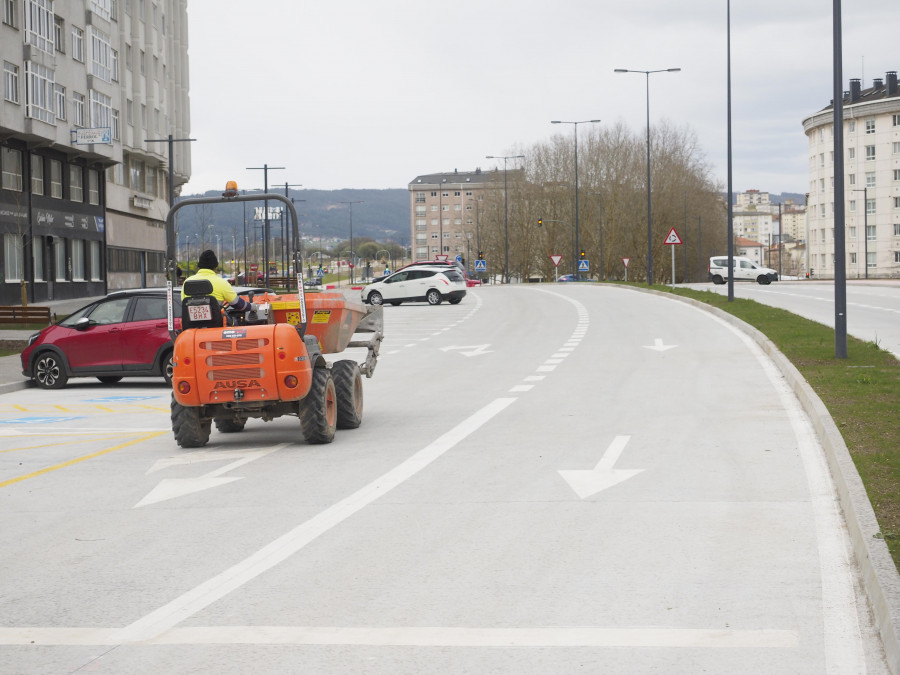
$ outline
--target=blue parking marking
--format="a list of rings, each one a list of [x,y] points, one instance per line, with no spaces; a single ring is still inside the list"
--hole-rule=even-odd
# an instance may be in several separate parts
[[[28,417],[9,420],[0,420],[0,424],[50,424],[81,419],[84,417],[78,416],[73,416],[71,417]]]

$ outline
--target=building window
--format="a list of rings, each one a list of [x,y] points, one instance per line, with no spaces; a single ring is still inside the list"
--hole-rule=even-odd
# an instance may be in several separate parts
[[[850,133],[855,132],[855,120],[850,120],[848,123],[848,129]]]
[[[850,260],[849,261],[851,265],[855,265],[857,261],[857,256],[855,252],[851,252],[849,255]]]
[[[72,39],[72,55],[75,60],[84,63],[84,31],[77,27],[73,26],[71,31]]]
[[[418,203],[424,203],[426,198],[425,197],[425,193],[423,192],[416,192],[415,195],[415,202]]]
[[[106,82],[112,82],[112,50],[109,35],[98,30],[92,26],[90,28],[90,49],[91,71],[93,75],[98,77]]]
[[[894,226],[894,236],[900,236],[900,223],[895,223]]]
[[[854,200],[850,200],[849,203],[849,210],[851,213],[856,211],[856,201]]]
[[[849,184],[852,186],[856,184],[856,174],[849,174]]]
[[[19,69],[17,65],[4,61],[4,100],[18,104],[19,102]]]
[[[825,165],[825,157],[824,153],[820,153],[820,167],[824,167]]]
[[[92,89],[90,92],[90,123],[92,127],[112,127],[111,110],[111,97]]]
[[[112,81],[117,82],[119,81],[118,58],[118,51],[110,49],[111,59],[111,75]]]
[[[866,130],[866,134],[875,134],[875,119],[870,118],[865,120]]]
[[[97,281],[101,280],[101,242],[95,240],[90,242],[90,277],[92,281]]]
[[[91,11],[107,20],[111,19],[111,4],[113,0],[91,0]]]
[[[54,73],[44,66],[28,60],[25,64],[26,86],[26,103],[25,116],[53,124],[55,119],[54,105],[55,101],[55,90]]]
[[[876,185],[876,176],[875,172],[866,172],[866,188],[874,188]]]
[[[84,266],[84,240],[80,239],[73,239],[71,248],[72,266],[72,281],[85,281]]]
[[[900,154],[900,142],[893,142],[892,145],[892,150],[893,154]]]
[[[900,251],[895,251],[894,254],[894,262],[896,263],[900,263]]]
[[[65,53],[65,44],[64,40],[65,32],[65,24],[63,19],[58,16],[54,16],[54,45],[56,52]]]
[[[60,237],[54,237],[53,242],[54,259],[55,263],[55,270],[54,277],[55,281],[66,281],[66,263],[65,240]]]
[[[120,140],[119,123],[119,111],[114,109],[111,112],[111,116],[112,138],[115,140]]]
[[[895,210],[900,209],[900,197],[894,197],[893,200],[894,204],[894,208]]]
[[[59,121],[66,121],[66,88],[56,83],[55,88],[55,98],[56,116]]]
[[[20,192],[23,190],[23,163],[22,152],[16,149],[5,147],[0,148],[0,166],[2,166],[2,170],[0,170],[0,188]]]
[[[875,160],[876,156],[876,149],[874,145],[865,146],[866,154],[866,160],[869,161]]]
[[[99,172],[92,169],[88,171],[88,191],[89,203],[93,205],[100,205],[100,198],[99,187],[100,183]]]
[[[848,159],[853,160],[851,159],[855,159],[855,149],[854,147],[850,147],[849,149],[848,147]]]
[[[31,155],[31,190],[34,195],[44,195],[44,170],[43,157],[36,155]]]
[[[871,215],[876,214],[876,199],[871,198],[866,200],[866,214]]]
[[[3,23],[14,28],[18,28],[18,15],[17,8],[18,0],[3,0]]]
[[[25,10],[25,29],[26,33],[25,42],[34,46],[43,51],[52,54],[54,49],[54,17],[52,9],[52,0],[27,0]]]
[[[873,269],[877,267],[877,252],[869,252],[866,254],[867,266],[868,268]]]
[[[85,98],[83,94],[77,93],[73,93],[72,99],[73,107],[73,122],[76,127],[85,127]]]
[[[78,165],[69,165],[69,172],[70,200],[77,202],[83,202],[84,198],[83,191],[83,168]]]
[[[63,195],[62,176],[62,164],[61,160],[51,159],[49,160],[50,178],[50,196],[54,198],[61,199]]]
[[[34,281],[44,281],[44,267],[43,263],[44,243],[44,237],[40,236],[33,236],[31,241],[32,245],[32,256]]]
[[[5,282],[18,282],[23,278],[24,264],[23,248],[18,238],[15,234],[7,233],[4,238]]]

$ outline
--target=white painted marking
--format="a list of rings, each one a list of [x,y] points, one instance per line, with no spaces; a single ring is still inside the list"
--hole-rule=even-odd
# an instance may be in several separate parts
[[[797,648],[800,636],[794,630],[740,630],[695,628],[647,627],[553,626],[504,628],[488,627],[319,627],[297,626],[196,626],[171,629],[146,640],[122,641],[119,630],[107,628],[0,628],[0,645],[55,646],[107,646],[139,641],[147,645],[301,645],[464,647],[555,647],[562,648],[585,647],[674,648]]]
[[[558,359],[562,359],[570,355],[569,353],[557,353],[551,356],[551,358]]]
[[[533,389],[534,385],[516,385],[509,390],[510,393],[525,392],[529,391]]]
[[[614,486],[642,472],[644,469],[624,470],[613,469],[615,464],[630,439],[630,436],[616,436],[596,466],[593,470],[560,470],[559,473],[582,500],[601,491]]]
[[[545,361],[545,364],[553,364],[557,365],[563,362],[563,359],[556,359],[552,358]]]
[[[313,541],[424,469],[513,403],[517,398],[498,398],[475,413],[397,466],[361,489],[288,532],[244,560],[117,632],[115,642],[132,642],[149,640],[171,628],[287,559]]]
[[[543,365],[536,368],[537,373],[538,372],[551,372],[555,370],[555,366],[549,365]]]
[[[468,357],[474,356],[478,356],[489,353],[492,353],[493,350],[488,350],[489,344],[483,344],[481,345],[457,346],[450,346],[441,348],[441,351],[445,352],[453,350],[469,350],[467,351],[459,351],[459,353]]]
[[[546,376],[540,375],[529,375],[531,376],[527,376],[523,379],[526,381],[533,382],[545,380]]]
[[[659,352],[663,352],[676,347],[678,345],[664,345],[663,340],[657,337],[653,346],[644,346],[645,348]]]

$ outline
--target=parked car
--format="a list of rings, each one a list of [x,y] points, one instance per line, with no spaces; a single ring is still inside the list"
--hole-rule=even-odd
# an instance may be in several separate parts
[[[778,280],[778,274],[774,269],[763,267],[748,258],[740,256],[733,256],[733,278],[736,282],[740,280],[755,281],[760,284],[766,285]],[[716,284],[725,284],[728,279],[728,255],[723,256],[714,256],[710,258],[708,273],[709,280]]]
[[[397,306],[403,302],[427,302],[432,305],[437,305],[445,300],[452,304],[458,304],[466,294],[466,282],[461,272],[452,266],[429,267],[425,266],[409,266],[383,279],[363,287],[361,291],[361,298],[364,303],[376,305],[387,303]]]
[[[22,372],[40,387],[48,389],[63,388],[71,377],[96,377],[103,383],[119,382],[123,377],[163,377],[169,383],[172,372],[172,343],[168,330],[166,289],[139,289],[115,292],[80,309],[61,321],[30,336],[27,347],[21,354]],[[175,327],[180,329],[180,304],[175,313]],[[177,303],[180,292],[174,296]]]

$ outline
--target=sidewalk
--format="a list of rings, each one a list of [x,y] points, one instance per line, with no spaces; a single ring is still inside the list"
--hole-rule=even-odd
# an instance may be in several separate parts
[[[22,374],[21,360],[18,354],[0,357],[0,395],[31,387],[35,385]],[[51,313],[60,316],[65,316],[104,296],[92,297],[35,303],[36,306],[47,306],[51,308]],[[37,327],[21,330],[7,330],[0,327],[0,341],[14,341],[21,342],[23,349],[29,337],[41,329]]]

